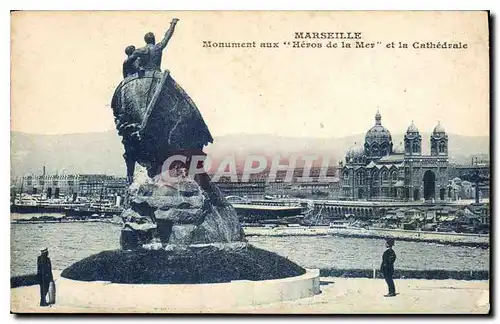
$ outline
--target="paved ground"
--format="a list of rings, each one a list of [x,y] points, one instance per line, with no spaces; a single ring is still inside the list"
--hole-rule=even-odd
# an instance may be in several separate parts
[[[385,282],[381,279],[355,279],[326,277],[321,279],[321,294],[316,296],[295,301],[258,306],[250,306],[234,309],[191,310],[192,312],[239,313],[312,313],[323,314],[327,313],[340,314],[385,313],[393,314],[397,313],[468,314],[472,313],[485,314],[489,312],[489,281],[426,280],[396,280],[398,296],[390,298],[383,297],[386,291]],[[113,309],[91,308],[87,305],[76,307],[64,306],[64,300],[58,300],[58,305],[45,308],[38,307],[39,295],[39,286],[31,286],[11,289],[11,311],[16,313],[41,312],[69,313],[123,312],[123,310]],[[130,309],[129,312],[158,313],[183,312],[175,309]]]

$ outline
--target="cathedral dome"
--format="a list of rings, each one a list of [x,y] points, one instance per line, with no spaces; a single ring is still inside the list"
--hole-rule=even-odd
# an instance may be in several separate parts
[[[364,147],[361,145],[356,145],[356,144],[347,150],[346,157],[349,158],[358,158],[363,156],[364,154]]]
[[[375,116],[375,125],[371,128],[370,128],[366,134],[365,138],[365,142],[369,145],[376,142],[376,143],[381,144],[385,143],[389,146],[392,141],[392,138],[390,132],[386,128],[381,125],[381,116],[378,110]]]
[[[436,134],[445,133],[445,129],[444,128],[439,121],[438,123],[435,127],[433,131],[433,134]]]
[[[417,127],[416,126],[413,121],[412,121],[411,125],[408,128],[406,132],[407,134],[410,133],[419,133],[419,131]]]

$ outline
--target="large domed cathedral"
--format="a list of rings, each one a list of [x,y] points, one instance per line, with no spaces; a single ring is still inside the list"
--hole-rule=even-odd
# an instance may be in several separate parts
[[[448,136],[440,123],[435,127],[430,137],[430,155],[422,155],[422,137],[413,121],[405,133],[403,146],[394,146],[391,134],[382,124],[382,115],[377,111],[375,118],[375,125],[368,130],[365,137],[364,145],[355,145],[346,152],[345,164],[341,163],[342,173],[341,172],[343,196],[347,198],[378,200],[388,199],[407,200],[445,200],[449,195],[447,189],[449,181]]]

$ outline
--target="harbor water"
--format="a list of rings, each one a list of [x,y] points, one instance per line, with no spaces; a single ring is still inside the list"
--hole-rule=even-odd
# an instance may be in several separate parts
[[[75,262],[96,253],[106,250],[118,249],[121,226],[107,223],[46,223],[42,224],[11,224],[11,276],[36,273],[36,259],[42,246],[49,248],[53,269],[63,269]],[[379,268],[382,253],[385,249],[385,242],[379,239],[363,238],[348,238],[323,235],[324,236],[291,236],[283,237],[261,236],[251,236],[247,239],[254,246],[275,252],[290,259],[303,267],[310,268],[365,269]],[[394,248],[397,254],[396,268],[411,270],[489,270],[489,249],[455,246],[450,246],[432,243],[397,241]]]

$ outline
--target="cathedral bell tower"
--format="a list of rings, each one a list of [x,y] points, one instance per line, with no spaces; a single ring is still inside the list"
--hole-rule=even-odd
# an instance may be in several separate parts
[[[419,131],[415,125],[413,120],[411,124],[408,128],[405,134],[404,139],[404,149],[405,155],[421,155],[422,149],[421,140],[422,142],[421,134],[420,136]]]
[[[431,152],[431,156],[447,156],[448,154],[448,136],[440,122],[438,122],[438,123],[434,129],[430,137]]]

